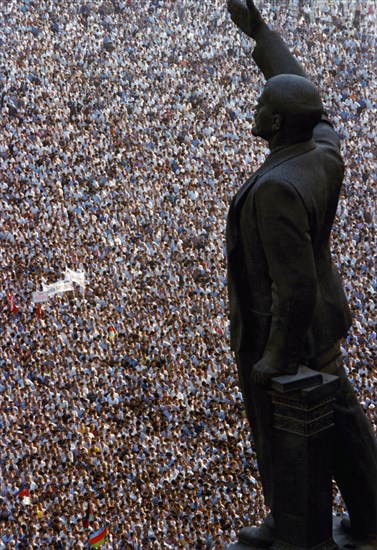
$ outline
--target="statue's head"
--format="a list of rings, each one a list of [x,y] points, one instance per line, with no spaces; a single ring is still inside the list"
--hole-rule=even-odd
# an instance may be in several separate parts
[[[255,124],[253,128],[253,134],[271,142],[279,132],[279,142],[290,141],[302,141],[311,137],[313,129],[320,120],[323,112],[323,105],[317,88],[311,81],[298,75],[282,74],[268,80],[259,99],[255,116]]]

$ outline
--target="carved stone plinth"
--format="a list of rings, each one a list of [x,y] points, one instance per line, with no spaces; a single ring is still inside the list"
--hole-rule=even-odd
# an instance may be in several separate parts
[[[322,375],[322,383],[303,389],[285,392],[285,386],[289,387],[292,377],[286,376],[275,379],[275,390],[270,392],[274,408],[274,503],[273,508],[276,527],[276,542],[282,550],[308,549],[313,550],[331,550],[337,547],[332,536],[332,450],[333,402],[335,393],[339,386],[339,378],[329,375]]]
[[[319,373],[303,368],[297,376],[283,376],[273,379],[270,394],[274,410],[274,440],[271,445],[274,463],[274,497],[272,509],[276,527],[274,550],[331,550],[339,548],[333,537],[332,494],[332,454],[333,402],[340,382],[338,377]],[[235,545],[233,550],[241,550],[243,545]]]

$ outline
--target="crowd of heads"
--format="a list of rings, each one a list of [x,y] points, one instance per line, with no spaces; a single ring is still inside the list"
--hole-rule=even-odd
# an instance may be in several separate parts
[[[241,35],[229,20],[223,1],[171,0],[89,0],[86,4],[64,0],[6,0],[0,9],[0,256],[1,341],[0,366],[0,548],[86,548],[90,534],[107,524],[106,548],[220,549],[235,539],[240,526],[261,521],[266,512],[228,336],[224,231],[228,205],[239,184],[260,165],[268,151],[264,142],[251,136],[253,107],[265,82],[250,58],[254,42]],[[325,107],[339,134],[346,166],[344,186],[333,235],[333,251],[354,315],[354,325],[344,345],[345,364],[368,417],[376,421],[376,327],[375,226],[376,176],[374,154],[377,121],[374,67],[373,8],[363,4],[358,18],[342,4],[304,10],[294,4],[268,5],[260,5],[266,21],[279,30],[321,92]],[[87,285],[52,297],[37,308],[31,293],[62,278],[66,268],[85,271]],[[342,502],[335,490],[336,509],[342,511]],[[91,514],[89,527],[83,525],[89,507]]]

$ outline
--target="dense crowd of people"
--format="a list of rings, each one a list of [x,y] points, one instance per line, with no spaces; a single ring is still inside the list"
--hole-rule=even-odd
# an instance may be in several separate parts
[[[251,136],[253,107],[264,83],[250,57],[253,43],[240,35],[229,21],[223,1],[171,0],[88,0],[87,4],[65,0],[8,0],[0,2],[0,253],[1,345],[0,364],[0,548],[86,548],[90,534],[107,525],[106,548],[220,549],[235,539],[240,526],[261,520],[265,513],[254,452],[245,419],[234,362],[229,350],[224,248],[224,227],[230,199],[245,177],[259,165],[267,152],[265,144]],[[281,32],[321,90],[327,110],[341,138],[347,171],[333,238],[333,249],[354,315],[353,329],[344,345],[345,362],[366,413],[376,425],[376,276],[374,258],[376,247],[376,104],[374,4],[358,6],[359,15],[341,3],[316,9],[264,3],[260,6],[266,19]],[[32,293],[62,278],[66,268],[85,272],[86,285],[34,304]],[[342,502],[334,486],[335,511],[342,511]]]

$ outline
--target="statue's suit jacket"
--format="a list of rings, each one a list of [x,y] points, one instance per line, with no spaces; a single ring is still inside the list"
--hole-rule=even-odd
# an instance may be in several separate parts
[[[231,347],[236,352],[250,352],[257,362],[268,349],[281,356],[282,366],[299,362],[304,363],[327,349],[347,333],[350,323],[350,313],[340,279],[330,254],[330,234],[336,211],[344,170],[337,135],[325,115],[314,130],[313,139],[273,150],[264,163],[244,184],[234,197],[230,207],[227,226],[228,284],[230,312]],[[302,69],[279,36],[265,25],[259,34],[253,57],[267,79],[282,73],[306,76]]]

